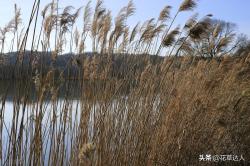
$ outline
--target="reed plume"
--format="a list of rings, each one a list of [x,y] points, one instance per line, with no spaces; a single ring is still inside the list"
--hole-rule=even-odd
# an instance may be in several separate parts
[[[63,11],[59,18],[60,25],[61,29],[61,34],[64,34],[69,31],[69,29],[73,24],[74,20],[72,14],[70,13],[73,8],[74,10],[74,7],[72,6],[66,6]]]
[[[180,12],[193,10],[197,5],[196,0],[184,0],[180,6],[178,10]]]
[[[205,17],[200,21],[194,25],[194,26],[190,28],[190,37],[196,39],[200,39],[202,35],[203,34],[208,30],[210,25],[211,25],[211,21],[210,17],[207,16]]]
[[[169,32],[169,34],[165,36],[164,40],[163,38],[163,43],[164,47],[168,47],[173,45],[176,40],[176,34],[177,36],[180,32],[179,29],[181,28],[177,27],[176,28]]]
[[[167,21],[170,17],[170,13],[172,8],[171,6],[165,6],[160,13],[159,17],[158,18],[159,21],[163,22]]]
[[[90,4],[91,6],[91,1],[89,1],[85,7],[84,9],[83,20],[84,25],[83,26],[83,34],[84,34],[89,31],[90,31],[91,27],[91,22],[90,24],[91,18],[91,13],[92,15],[91,11],[91,7]]]
[[[138,32],[140,27],[140,23],[137,23],[131,32],[131,33],[129,41],[131,44],[133,42]]]
[[[136,10],[135,6],[133,2],[133,0],[130,0],[127,6],[125,7],[126,15],[127,18],[131,16],[135,13]]]
[[[91,33],[93,42],[92,47],[92,51],[95,52],[96,52],[97,47],[97,43],[96,39],[98,34],[98,30],[100,29],[100,25],[101,19],[104,14],[106,11],[103,6],[103,2],[102,0],[98,0],[96,4],[95,10],[94,12],[94,16],[92,22],[92,26]]]
[[[197,24],[198,20],[197,22],[198,16],[197,12],[196,14],[192,15],[186,22],[184,28],[185,29],[189,29],[193,27]]]
[[[111,29],[112,25],[112,20],[111,11],[109,11],[103,16],[103,20],[101,24],[102,24],[101,27],[99,38],[101,38],[98,40],[102,41],[101,44],[101,54],[106,53],[104,52],[108,52],[106,50],[107,40],[108,34]]]
[[[53,2],[52,2],[50,3],[49,3],[46,5],[45,6],[41,12],[41,15],[44,19],[49,9],[52,10],[52,8]]]
[[[218,36],[222,30],[222,26],[221,23],[217,23],[215,29],[214,27],[213,36],[214,38],[218,37]]]
[[[147,42],[151,40],[154,33],[153,33],[156,26],[155,22],[154,21],[155,19],[153,18],[147,21],[142,25],[142,30],[141,28],[142,34],[140,40],[140,41],[145,42]]]
[[[18,6],[15,4],[15,18],[14,16],[15,20],[15,29],[17,30],[19,25],[22,23],[21,13],[21,9],[16,7]]]
[[[231,43],[232,43],[234,36],[232,35],[228,36],[226,36],[220,39],[220,40],[217,46],[217,49],[220,50],[227,46]]]
[[[77,52],[78,45],[79,47],[80,37],[80,33],[76,27],[74,34],[74,39],[75,49]]]
[[[88,34],[91,30],[91,13],[92,15],[91,10],[91,1],[89,1],[84,8],[83,17],[83,28],[81,36],[81,41],[79,51],[81,54],[84,50],[85,44],[86,37],[87,39]]]

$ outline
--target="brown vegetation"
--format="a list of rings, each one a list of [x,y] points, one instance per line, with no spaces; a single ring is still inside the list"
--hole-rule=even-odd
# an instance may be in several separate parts
[[[42,12],[42,25],[36,41],[36,24],[34,25],[32,45],[28,64],[25,60],[27,39],[32,27],[32,21],[36,23],[39,12],[40,0],[35,0],[28,27],[23,34],[18,27],[20,22],[20,11],[16,8],[14,27],[10,23],[0,31],[1,50],[1,56],[4,56],[6,33],[13,34],[12,51],[16,43],[18,57],[15,64],[8,70],[2,70],[5,75],[16,75],[23,80],[12,79],[13,88],[10,83],[0,96],[0,165],[171,165],[212,165],[208,162],[199,162],[199,155],[203,154],[224,155],[242,155],[246,161],[236,162],[211,163],[216,165],[249,165],[250,157],[250,112],[250,55],[248,51],[241,52],[241,56],[234,56],[234,50],[239,46],[235,39],[235,35],[227,23],[212,20],[211,15],[198,19],[196,15],[191,17],[183,27],[173,27],[176,18],[180,12],[191,11],[196,7],[196,0],[184,0],[172,18],[170,14],[171,7],[167,6],[161,11],[157,21],[153,18],[145,21],[142,25],[138,24],[131,30],[126,23],[130,16],[136,11],[132,1],[122,8],[116,17],[113,26],[111,12],[105,8],[102,0],[98,0],[93,12],[89,3],[84,7],[83,18],[84,22],[81,32],[75,23],[80,14],[81,8],[75,10],[72,6],[64,7],[62,12],[55,1],[47,5]],[[57,69],[57,61],[68,45],[70,46],[70,53],[76,53],[68,58],[63,68]],[[85,47],[87,38],[92,39],[92,56],[86,54]],[[11,111],[6,109],[8,105],[8,93],[13,90]],[[50,57],[49,65],[45,66],[45,55]],[[40,47],[44,54],[38,53]],[[11,113],[10,120],[5,119]],[[162,58],[158,55],[167,55]],[[169,20],[170,24],[166,25]]]

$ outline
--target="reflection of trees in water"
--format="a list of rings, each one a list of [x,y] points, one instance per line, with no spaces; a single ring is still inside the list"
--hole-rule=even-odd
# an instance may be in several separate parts
[[[117,95],[124,96],[129,93],[129,91],[133,89],[136,85],[126,84],[115,84],[115,80],[103,81],[96,81],[98,80],[92,81],[85,81],[83,82],[83,86],[81,86],[82,83],[78,80],[66,80],[65,82],[61,83],[57,83],[53,89],[58,89],[57,98],[62,99],[66,98],[68,99],[75,100],[79,100],[83,97],[85,99],[90,100],[94,98],[103,98],[103,95],[106,95],[107,98],[111,97],[110,94],[103,94],[103,91],[100,89],[104,89],[108,88],[110,92],[114,92],[116,91]],[[26,82],[23,81],[25,80],[16,80],[12,81],[8,80],[1,80],[0,83],[0,97],[2,101],[4,97],[8,101],[13,101],[13,99],[21,98],[27,96],[29,100],[32,99],[36,99],[37,96],[39,92],[37,90],[35,86],[35,83],[30,81]],[[46,95],[45,100],[50,100],[52,96],[52,92],[51,91],[47,91]],[[119,91],[116,90],[119,89]],[[29,84],[28,86],[26,85]]]
[[[28,99],[35,99],[38,93],[33,82],[29,82],[29,87],[26,86],[27,82],[26,83],[22,80],[18,80],[12,81],[7,80],[3,81],[0,81],[0,96],[1,98],[6,96],[6,100],[8,101],[12,101],[15,98],[21,98],[25,96],[28,96]],[[80,93],[80,85],[75,81],[67,81],[67,82],[60,84],[62,85],[57,85],[58,89],[58,98],[60,98],[58,99],[67,97],[70,99],[79,99]],[[50,92],[45,95],[47,96],[46,99],[49,100],[51,96]]]

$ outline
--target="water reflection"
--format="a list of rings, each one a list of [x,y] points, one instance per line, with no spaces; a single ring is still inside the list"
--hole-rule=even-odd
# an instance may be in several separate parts
[[[29,101],[35,100],[38,94],[38,90],[37,90],[35,85],[33,81],[24,82],[24,80],[18,80],[14,81],[6,80],[5,81],[1,80],[0,83],[0,100],[11,101],[16,100],[19,98],[21,99],[22,97],[27,96]],[[62,99],[66,97],[69,99],[74,100],[79,99],[79,98],[81,94],[81,89],[80,82],[78,81],[70,80],[72,81],[67,81],[63,83],[57,84],[55,83],[54,87],[59,89],[57,96],[57,98]],[[45,100],[51,99],[49,98],[45,98]]]
[[[2,148],[0,149],[2,152],[2,161],[7,161],[11,151],[15,148],[12,142],[14,141],[20,144],[20,140],[22,141],[21,145],[23,149],[27,149],[27,154],[32,145],[32,138],[35,137],[37,128],[38,121],[41,120],[40,124],[43,146],[43,156],[45,163],[48,161],[50,146],[55,146],[56,142],[51,142],[51,129],[54,125],[54,133],[58,135],[63,129],[65,133],[63,137],[65,143],[67,154],[70,154],[70,148],[75,140],[75,139],[72,135],[76,130],[80,122],[80,116],[83,105],[80,101],[80,97],[81,91],[79,87],[79,83],[75,81],[68,82],[57,87],[58,91],[55,99],[51,99],[53,95],[50,91],[52,90],[47,88],[45,92],[41,96],[41,90],[37,90],[32,82],[29,82],[29,86],[21,81],[0,81],[0,98],[1,132],[1,139]],[[90,135],[93,123],[91,121],[88,123]]]

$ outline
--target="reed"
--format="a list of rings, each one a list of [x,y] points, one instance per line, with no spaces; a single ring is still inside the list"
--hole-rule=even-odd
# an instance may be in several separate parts
[[[167,6],[160,12],[159,17],[150,19],[131,28],[127,23],[136,10],[133,1],[129,1],[127,5],[123,7],[114,19],[102,0],[98,0],[93,12],[90,1],[82,8],[74,9],[73,5],[61,8],[58,2],[53,1],[40,10],[40,0],[35,0],[27,28],[22,35],[21,10],[15,6],[15,17],[0,30],[1,52],[1,57],[7,56],[6,50],[16,51],[18,55],[14,66],[4,62],[0,68],[3,75],[11,75],[11,84],[1,90],[0,107],[0,165],[184,165],[199,165],[198,154],[207,150],[211,153],[239,152],[245,156],[250,156],[248,149],[249,134],[246,130],[249,126],[249,114],[246,110],[249,106],[249,53],[241,57],[227,56],[233,54],[239,43],[235,41],[236,36],[233,31],[229,31],[231,24],[214,20],[210,14],[199,19],[197,15],[192,16],[184,25],[173,28],[174,23],[180,12],[193,11],[197,4],[195,0],[184,0],[172,18],[171,15],[172,7]],[[28,35],[32,35],[32,45],[30,53],[26,48]],[[85,48],[88,40],[92,40],[92,54],[88,54]],[[10,49],[6,49],[6,38],[8,33],[12,33]],[[83,27],[78,27],[77,20],[81,15],[83,22]],[[66,51],[70,51],[70,56],[60,59]],[[40,12],[42,19],[41,25],[37,22]],[[224,145],[229,145],[228,150],[223,151]],[[228,130],[238,128],[237,132],[233,130],[229,135]],[[203,144],[207,139],[209,148]],[[6,107],[12,102],[11,108]],[[242,123],[242,126],[234,124]],[[241,141],[236,143],[235,139]]]

